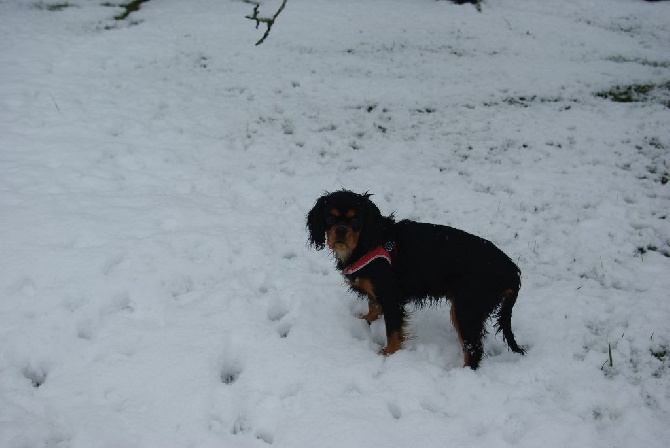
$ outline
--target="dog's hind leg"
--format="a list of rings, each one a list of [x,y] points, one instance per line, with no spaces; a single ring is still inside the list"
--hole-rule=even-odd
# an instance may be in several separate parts
[[[482,317],[478,316],[466,307],[458,304],[455,300],[452,299],[451,318],[452,323],[457,332],[464,356],[464,367],[477,368],[483,356],[483,348],[482,341],[485,331],[485,326],[486,316]]]
[[[452,300],[451,305],[451,309],[450,314],[451,318],[451,322],[455,330],[456,330],[459,342],[462,348],[464,347],[463,338],[460,331],[458,322],[456,314],[456,305]],[[469,366],[469,353],[463,349],[464,357],[464,367]]]

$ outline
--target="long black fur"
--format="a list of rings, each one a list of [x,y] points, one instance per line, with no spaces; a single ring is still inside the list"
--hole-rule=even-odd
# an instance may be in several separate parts
[[[391,251],[392,264],[383,259],[375,260],[356,273],[346,276],[353,288],[369,296],[372,301],[380,306],[385,319],[387,335],[402,334],[405,317],[405,305],[411,302],[422,304],[446,298],[452,302],[452,319],[463,345],[465,364],[476,369],[483,355],[482,339],[485,334],[485,324],[490,315],[495,315],[497,326],[511,350],[523,354],[524,350],[516,343],[511,327],[512,310],[521,285],[521,272],[514,262],[491,242],[456,228],[407,220],[396,222],[393,215],[383,216],[368,194],[359,194],[345,190],[325,194],[319,198],[307,217],[310,244],[319,250],[327,245],[326,233],[335,225],[354,233],[355,227],[345,213],[355,214],[360,231],[356,245],[347,259],[337,259],[337,267],[341,270],[350,266],[378,246],[391,243],[393,247]],[[355,287],[363,279],[373,286],[373,292]],[[326,221],[334,209],[339,212],[337,219],[331,217],[329,226]]]

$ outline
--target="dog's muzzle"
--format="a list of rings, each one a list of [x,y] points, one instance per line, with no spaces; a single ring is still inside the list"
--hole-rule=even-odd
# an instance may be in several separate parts
[[[348,228],[344,225],[340,225],[336,227],[335,232],[336,242],[345,242],[345,239],[348,232]]]

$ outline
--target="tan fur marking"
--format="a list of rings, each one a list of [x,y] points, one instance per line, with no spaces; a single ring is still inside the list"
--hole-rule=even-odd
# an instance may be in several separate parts
[[[326,232],[327,240],[327,244],[330,249],[333,250],[340,261],[346,262],[351,254],[357,246],[360,234],[360,231],[354,231],[349,227],[347,227],[347,232],[343,242],[338,240],[336,233],[338,227],[334,226]]]
[[[356,216],[356,211],[352,209],[351,209],[349,210],[348,210],[345,216],[350,219]]]
[[[470,367],[470,354],[466,351],[465,350],[463,351],[464,357],[464,362],[463,367]]]
[[[378,319],[383,313],[381,307],[372,300],[370,299],[368,302],[368,313],[360,317],[365,320],[366,320],[369,324],[374,321]]]
[[[373,283],[368,278],[357,278],[350,282],[350,284],[353,288],[368,295],[369,299],[368,304],[369,310],[367,314],[362,316],[361,317],[370,323],[380,317],[383,313],[382,308],[374,300],[375,296]],[[401,330],[389,333],[387,333],[387,346],[380,351],[381,354],[386,355],[390,355],[402,348],[403,341],[406,339],[406,321],[402,321]]]
[[[450,313],[451,319],[452,324],[457,333],[460,344],[463,350],[464,358],[464,367],[469,367],[470,364],[469,359],[469,354],[464,348],[463,340],[458,324],[456,316],[456,308],[454,303],[452,301],[451,305],[451,309]]]
[[[360,317],[368,322],[369,324],[380,317],[383,313],[382,308],[376,303],[375,298],[374,286],[370,280],[366,278],[356,278],[350,282],[351,287],[367,295],[368,297],[368,313],[361,316]]]
[[[380,352],[384,355],[390,355],[402,348],[402,344],[404,340],[404,330],[402,331],[398,331],[387,334],[387,346]]]
[[[370,280],[366,278],[358,278],[358,277],[353,280],[350,283],[351,286],[358,291],[362,292],[366,294],[373,299],[375,298],[374,286]]]
[[[463,341],[459,328],[456,316],[456,310],[455,306],[452,301],[450,313],[451,321],[451,322],[455,330],[456,330],[459,341],[462,347],[463,345]]]
[[[330,214],[335,217],[339,217],[341,214],[339,210],[335,208],[333,208],[330,210]]]
[[[407,324],[407,320],[403,319],[400,330],[387,333],[387,346],[381,350],[381,354],[387,356],[392,354],[401,349],[405,340],[408,339]]]

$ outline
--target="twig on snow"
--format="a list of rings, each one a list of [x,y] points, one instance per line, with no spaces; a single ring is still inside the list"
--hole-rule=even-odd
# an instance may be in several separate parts
[[[268,36],[272,27],[274,24],[276,19],[286,6],[287,0],[282,0],[281,5],[272,17],[263,17],[259,16],[259,5],[257,2],[255,5],[252,14],[245,17],[256,22],[256,28],[258,29],[259,25],[263,23],[267,26],[264,34],[260,40],[254,44],[257,46],[263,43]]]

